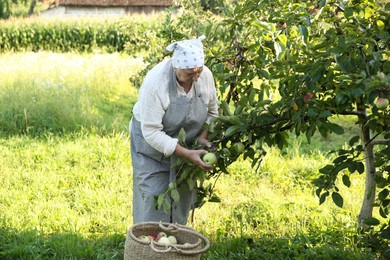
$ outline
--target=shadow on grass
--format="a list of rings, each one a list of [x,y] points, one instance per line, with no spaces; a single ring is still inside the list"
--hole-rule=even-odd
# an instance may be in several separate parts
[[[102,235],[91,238],[85,238],[75,233],[66,232],[48,235],[41,235],[38,230],[27,230],[21,231],[13,229],[0,228],[0,259],[123,259],[124,246],[125,240],[125,234],[118,234]]]
[[[86,238],[74,233],[61,233],[42,236],[38,230],[29,230],[21,231],[13,229],[0,228],[0,259],[109,259],[123,259],[125,239],[125,234],[118,234],[102,235],[91,238]],[[201,259],[217,260],[224,259],[251,259],[255,260],[262,259],[349,259],[387,259],[377,256],[369,250],[354,250],[340,246],[327,244],[315,245],[311,242],[316,239],[302,235],[294,238],[281,238],[265,237],[257,239],[247,238],[226,238],[222,241],[216,242],[211,240],[211,246],[209,251],[201,256]]]
[[[294,259],[315,260],[320,259],[333,260],[337,259],[344,260],[348,259],[353,260],[387,259],[375,257],[375,254],[366,249],[358,250],[352,250],[352,248],[341,248],[343,247],[327,244],[316,245],[309,243],[310,237],[302,236],[303,237],[287,238],[279,238],[273,237],[256,239],[256,240],[249,238],[226,238],[226,240],[222,242],[213,243],[208,253],[201,256],[201,259],[214,260],[225,259],[238,260],[242,259],[257,260],[277,260]]]

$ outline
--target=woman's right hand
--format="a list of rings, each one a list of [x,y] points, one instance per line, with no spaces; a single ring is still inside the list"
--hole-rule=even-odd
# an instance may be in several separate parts
[[[190,150],[185,148],[178,144],[177,143],[176,149],[174,153],[176,156],[180,156],[185,158],[189,160],[202,169],[207,171],[213,169],[214,166],[206,163],[202,160],[203,155],[204,155],[209,152],[203,149],[195,150]]]

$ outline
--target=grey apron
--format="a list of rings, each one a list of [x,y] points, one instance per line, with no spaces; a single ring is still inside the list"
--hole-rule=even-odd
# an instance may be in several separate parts
[[[131,123],[130,131],[131,143],[131,152],[133,168],[133,224],[148,221],[159,221],[183,224],[186,224],[189,212],[194,201],[193,191],[191,191],[186,183],[177,188],[181,197],[178,203],[171,202],[171,212],[166,213],[161,209],[156,211],[154,197],[165,192],[170,182],[175,181],[176,171],[171,166],[176,158],[172,155],[169,159],[149,145],[143,137],[141,130],[141,124],[133,117]],[[207,118],[207,106],[202,102],[200,94],[195,87],[193,97],[190,99],[184,96],[177,96],[176,76],[169,61],[167,68],[170,72],[170,76],[168,81],[170,104],[162,120],[164,126],[163,131],[172,137],[176,137],[181,128],[184,128],[186,135],[186,141],[190,142],[199,134]]]

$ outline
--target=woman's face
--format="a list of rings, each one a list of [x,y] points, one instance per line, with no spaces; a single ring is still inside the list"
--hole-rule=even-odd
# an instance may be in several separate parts
[[[203,70],[203,65],[202,67],[198,67],[190,69],[181,69],[175,68],[175,71],[177,79],[181,84],[191,84],[196,81],[197,81],[200,76],[200,75]]]

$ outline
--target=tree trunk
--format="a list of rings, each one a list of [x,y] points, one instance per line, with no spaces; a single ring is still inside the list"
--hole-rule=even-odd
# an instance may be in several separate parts
[[[365,188],[363,201],[358,218],[358,226],[364,230],[369,226],[364,224],[364,220],[372,217],[373,210],[376,193],[375,171],[376,171],[374,163],[374,150],[373,152],[374,145],[370,141],[370,131],[368,127],[366,127],[363,120],[361,124],[360,132],[362,144],[365,148],[364,152],[365,164],[365,171],[366,175],[365,184]]]
[[[32,15],[33,13],[34,8],[36,4],[36,0],[31,0],[30,7],[28,12],[28,16]]]

